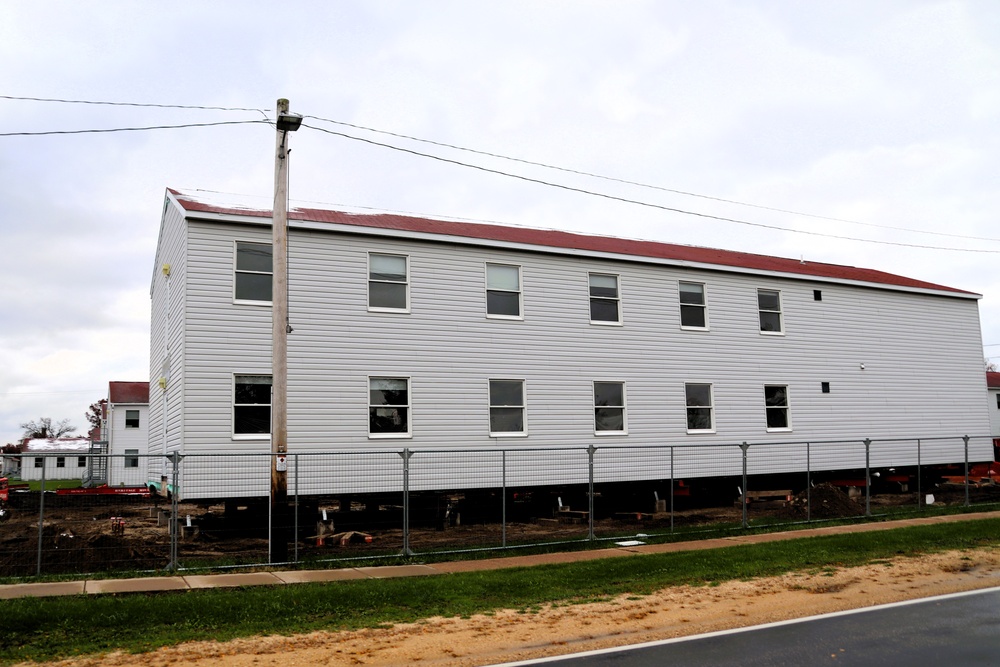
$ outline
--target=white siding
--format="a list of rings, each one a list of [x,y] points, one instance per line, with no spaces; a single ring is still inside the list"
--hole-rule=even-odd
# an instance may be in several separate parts
[[[1000,389],[992,388],[988,390],[988,408],[990,417],[991,435],[996,438],[1000,438],[1000,402],[997,401],[1000,399]]]
[[[289,448],[292,452],[521,447],[526,449],[507,484],[580,480],[580,455],[558,456],[538,451],[547,448],[758,443],[986,435],[990,423],[982,405],[983,373],[977,302],[973,299],[560,255],[292,229],[290,241]],[[268,452],[268,441],[235,440],[231,423],[233,373],[270,373],[270,308],[232,303],[234,240],[270,242],[270,227],[189,221],[184,316],[183,382],[183,450],[187,453]],[[367,379],[370,375],[411,378],[412,438],[370,440],[367,433]],[[366,306],[368,252],[405,253],[410,261],[410,314],[369,312]],[[528,436],[517,440],[488,437],[488,379],[525,378]],[[521,265],[524,320],[490,319],[485,314],[484,265],[487,261]],[[594,436],[592,381],[611,377],[627,385],[628,436]],[[623,326],[594,326],[589,321],[588,273],[619,274]],[[387,455],[381,471],[362,484],[358,464],[333,466],[306,486],[368,489],[395,483],[400,457]],[[684,382],[713,383],[716,426],[714,434],[686,433]],[[457,479],[450,462],[443,460],[414,472],[414,487],[496,486],[495,462],[484,461],[476,479]],[[710,331],[680,329],[678,280],[706,283]],[[734,474],[740,470],[738,457],[722,459],[717,448],[698,447],[676,461],[676,476]],[[792,430],[768,433],[764,422],[764,384],[788,385]],[[784,336],[759,334],[756,289],[781,290]],[[792,448],[756,459],[768,471],[804,469],[804,449]],[[625,461],[601,465],[602,479],[628,478],[617,472],[632,467],[643,476],[665,476],[662,457],[656,466]],[[912,443],[873,448],[878,465],[915,464]],[[864,465],[864,448],[859,455],[835,457],[813,450],[813,469]],[[159,351],[155,286],[151,401],[156,404]],[[926,443],[922,463],[954,460]],[[973,458],[992,457],[976,440]],[[830,382],[830,394],[820,393],[821,382]]]
[[[146,458],[149,435],[149,405],[142,404],[109,403],[108,412],[109,435],[108,440],[108,452],[111,456],[108,460],[108,485],[142,486],[147,480]],[[129,409],[139,412],[139,424],[137,428],[126,427],[126,416]],[[129,467],[124,455],[133,449],[136,453],[139,467]]]

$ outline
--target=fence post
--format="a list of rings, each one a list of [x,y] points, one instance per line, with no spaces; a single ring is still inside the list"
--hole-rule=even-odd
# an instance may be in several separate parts
[[[747,472],[747,456],[749,447],[748,443],[744,441],[740,446],[742,453],[742,485],[741,492],[742,520],[742,528],[748,529],[748,515],[747,510],[748,494],[747,483],[748,479]]]
[[[917,498],[918,510],[921,509],[923,502],[922,492],[921,455],[921,441],[918,437],[917,442]]]
[[[410,512],[409,489],[409,463],[412,453],[407,447],[400,454],[403,461],[403,537],[402,556],[412,556],[413,553],[410,547],[410,535],[409,531],[410,525],[409,512]]]
[[[594,445],[590,445],[587,450],[588,452],[588,517],[588,540],[592,542],[595,538],[594,529],[594,456],[597,449]]]
[[[807,478],[806,482],[807,506],[807,522],[811,521],[811,445],[808,441],[806,444],[807,454]]]
[[[866,475],[865,480],[866,484],[865,489],[866,496],[865,501],[865,517],[871,517],[870,504],[870,488],[871,484],[870,465],[870,450],[871,440],[867,438],[863,441],[865,446],[865,455],[866,459],[865,470]]]
[[[506,450],[502,450],[502,508],[502,547],[506,548],[507,544],[506,504],[507,491],[506,490]]]
[[[44,510],[45,476],[47,457],[42,457],[42,463],[43,461],[40,484],[39,507],[38,534],[37,545],[36,576],[40,576],[42,567],[42,552],[43,532]]]
[[[674,533],[674,452],[675,448],[674,446],[670,446],[670,532]]]
[[[964,465],[965,487],[965,506],[969,508],[970,504],[969,477],[969,458],[968,449],[970,437],[966,435],[963,436],[964,446]]]
[[[179,474],[179,465],[181,457],[178,451],[170,453],[170,458],[172,465],[172,474],[169,492],[171,500],[171,513],[169,523],[169,528],[171,544],[170,549],[170,562],[167,570],[175,572],[179,567],[179,559],[178,548],[179,538],[178,523],[179,517],[178,500],[179,484],[178,486]]]
[[[299,453],[293,454],[294,466],[293,470],[294,478],[294,506],[293,529],[293,542],[294,546],[293,557],[293,562],[298,563],[299,549],[299,513],[300,509],[299,498]]]

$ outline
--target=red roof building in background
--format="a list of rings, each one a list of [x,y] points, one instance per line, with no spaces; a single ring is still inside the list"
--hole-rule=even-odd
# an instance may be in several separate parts
[[[117,403],[142,404],[148,403],[149,389],[149,382],[137,382],[111,381],[109,384],[109,401],[113,404]]]

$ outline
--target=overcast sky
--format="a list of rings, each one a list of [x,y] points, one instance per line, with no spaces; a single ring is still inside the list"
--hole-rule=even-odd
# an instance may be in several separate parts
[[[985,356],[1000,356],[1000,227],[1000,2],[984,1],[799,1],[415,2],[61,2],[0,0],[0,96],[262,109],[265,113],[89,105],[0,99],[0,133],[264,120],[281,96],[313,126],[506,172],[652,204],[628,204],[496,175],[306,128],[291,136],[290,195],[296,202],[543,227],[740,250],[880,269],[979,293]],[[106,395],[108,381],[149,379],[149,288],[165,187],[247,195],[269,208],[273,187],[274,129],[264,123],[197,128],[50,136],[0,136],[0,445],[20,437],[19,423],[41,417],[69,418],[85,433],[87,405]],[[653,186],[640,187],[464,152],[327,122],[336,121]],[[729,222],[655,208],[662,207],[739,220]]]

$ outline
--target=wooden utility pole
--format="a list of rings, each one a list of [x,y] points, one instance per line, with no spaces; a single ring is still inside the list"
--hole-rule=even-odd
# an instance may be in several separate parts
[[[277,102],[277,127],[272,232],[272,376],[271,460],[269,562],[287,562],[288,549],[287,450],[287,341],[288,329],[287,212],[288,159],[287,134],[297,128],[282,123],[282,117],[288,115],[289,100],[280,98]]]

